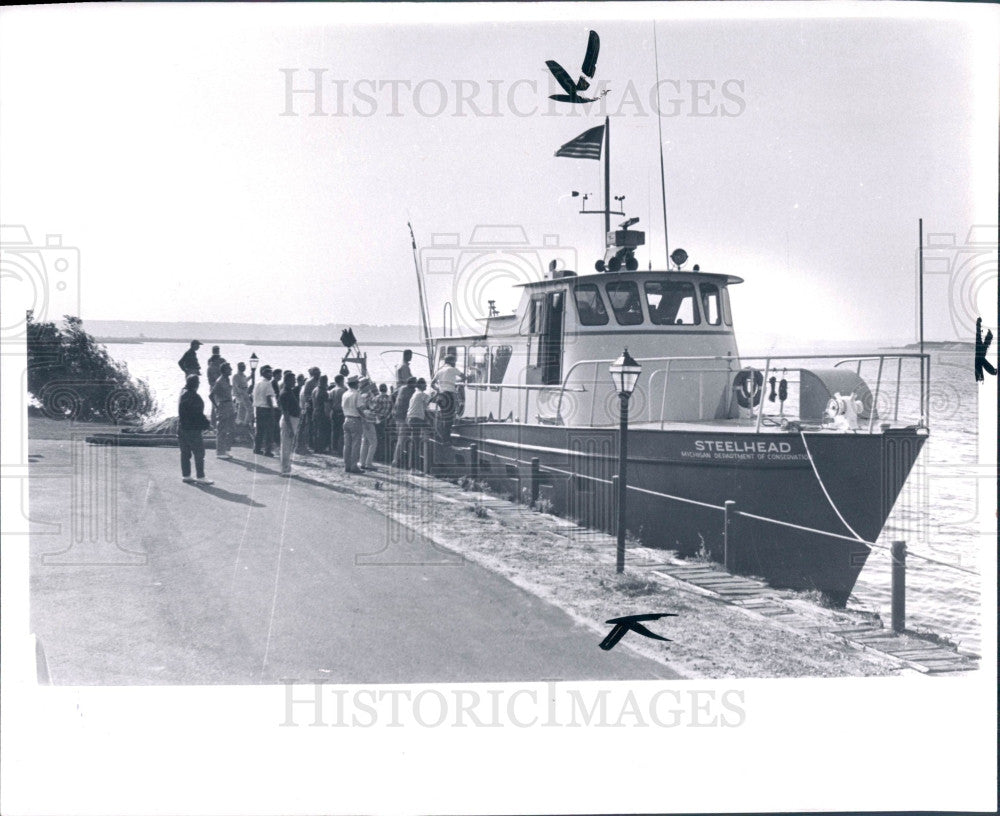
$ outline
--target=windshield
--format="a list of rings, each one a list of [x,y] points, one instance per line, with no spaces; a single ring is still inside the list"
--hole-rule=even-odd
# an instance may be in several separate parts
[[[606,290],[617,320],[620,325],[637,325],[643,323],[643,317],[641,309],[638,287],[634,281],[619,281],[606,283]]]
[[[574,293],[577,309],[581,325],[606,325],[609,321],[609,317],[598,287],[594,284],[580,284],[575,287]]]
[[[692,283],[681,281],[650,281],[645,284],[645,291],[651,322],[660,325],[691,325],[700,323],[695,304],[695,290]]]

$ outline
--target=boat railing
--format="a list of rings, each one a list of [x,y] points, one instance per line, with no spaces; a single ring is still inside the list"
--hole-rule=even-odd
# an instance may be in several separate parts
[[[794,415],[785,415],[783,404],[779,414],[768,414],[764,391],[770,378],[780,371],[783,378],[790,374],[797,376],[813,361],[833,361],[833,368],[853,366],[858,377],[867,368],[875,367],[873,388],[869,380],[871,403],[867,407],[867,425],[860,429],[874,434],[876,418],[880,415],[886,420],[891,413],[892,422],[899,422],[905,361],[919,364],[919,401],[916,411],[920,427],[928,427],[930,359],[928,354],[908,353],[849,355],[835,354],[743,356],[683,356],[638,358],[644,370],[637,387],[645,390],[645,404],[634,417],[635,421],[658,424],[661,430],[670,420],[667,415],[667,397],[672,377],[698,378],[699,415],[703,416],[702,406],[705,378],[727,374],[725,404],[731,405],[733,378],[741,369],[752,368],[762,373],[762,388],[753,418],[754,431],[759,433],[766,419],[770,425],[776,420],[794,420]],[[559,388],[554,415],[561,418],[567,393],[589,392],[591,396],[586,425],[595,426],[599,386],[610,380],[608,369],[612,359],[592,359],[575,362],[569,369],[560,386],[501,386],[547,391]],[[887,372],[895,368],[895,377],[887,377]],[[662,385],[657,389],[657,377],[662,377]],[[529,405],[525,399],[525,416]],[[658,404],[652,397],[659,394]],[[790,367],[786,363],[798,363]]]

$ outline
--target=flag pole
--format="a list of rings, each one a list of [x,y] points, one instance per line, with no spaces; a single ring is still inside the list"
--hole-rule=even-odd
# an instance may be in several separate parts
[[[610,231],[610,121],[609,116],[606,116],[605,123],[605,165],[604,169],[605,205],[605,217],[604,221],[605,225],[602,243],[605,249],[607,248],[608,234]]]

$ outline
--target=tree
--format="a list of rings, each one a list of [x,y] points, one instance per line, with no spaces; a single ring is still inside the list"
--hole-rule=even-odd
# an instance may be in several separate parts
[[[156,406],[147,382],[131,377],[126,364],[113,360],[103,345],[99,344],[84,329],[80,318],[66,315],[64,329],[51,322],[36,322],[30,310],[27,314],[27,387],[45,415],[54,418],[69,418],[80,421],[134,421],[153,414]]]

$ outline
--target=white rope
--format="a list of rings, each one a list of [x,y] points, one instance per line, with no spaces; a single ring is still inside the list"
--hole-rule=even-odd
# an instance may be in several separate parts
[[[800,432],[800,436],[802,440],[809,461],[821,489],[829,504],[837,516],[851,534],[859,541],[863,543],[867,543],[848,523],[844,518],[832,500],[827,490],[819,473],[807,444],[804,433]]]

